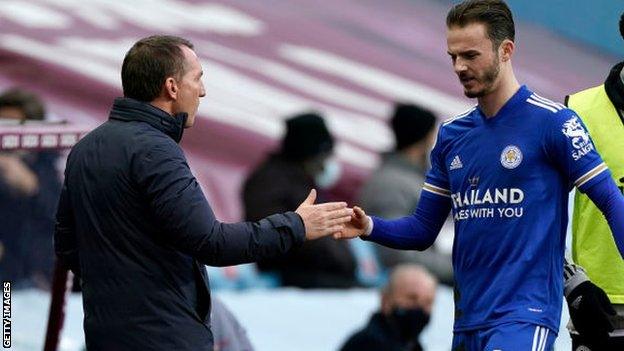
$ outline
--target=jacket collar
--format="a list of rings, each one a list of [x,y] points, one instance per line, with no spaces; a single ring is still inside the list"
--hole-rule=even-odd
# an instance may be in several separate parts
[[[139,121],[144,122],[161,131],[173,139],[178,144],[182,137],[186,121],[188,117],[187,113],[180,113],[173,116],[162,110],[148,103],[129,98],[120,98],[115,99],[109,115],[110,119],[125,121]]]
[[[620,77],[620,73],[624,65],[624,61],[614,66],[611,70],[605,82],[605,90],[609,98],[615,107],[620,111],[624,110],[624,85]]]

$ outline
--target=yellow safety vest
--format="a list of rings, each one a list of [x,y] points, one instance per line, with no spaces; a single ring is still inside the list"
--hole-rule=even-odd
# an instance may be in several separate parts
[[[586,270],[591,281],[603,289],[614,304],[624,304],[624,261],[618,251],[606,220],[600,211],[587,196],[577,191],[575,196],[572,229],[572,252],[574,261]],[[624,124],[620,118],[616,109],[606,93],[604,84],[569,96],[568,106],[577,112],[587,127],[597,150],[611,171],[614,180],[621,190],[624,185]]]

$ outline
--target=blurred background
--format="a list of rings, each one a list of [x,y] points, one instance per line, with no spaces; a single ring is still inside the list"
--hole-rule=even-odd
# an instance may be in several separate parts
[[[417,106],[441,121],[466,110],[475,103],[464,97],[446,54],[445,15],[453,2],[442,0],[235,0],[213,1],[187,0],[0,0],[0,95],[15,88],[28,93],[16,96],[44,109],[40,116],[25,110],[23,118],[41,121],[26,124],[3,120],[0,124],[0,236],[0,274],[13,283],[13,350],[42,350],[48,314],[53,263],[52,236],[54,210],[68,148],[83,134],[106,120],[112,100],[121,94],[120,71],[122,58],[133,43],[146,35],[167,33],[191,39],[203,65],[206,96],[202,101],[194,128],[185,131],[182,145],[190,164],[218,218],[229,222],[251,218],[252,204],[245,204],[245,181],[273,155],[283,153],[287,119],[307,112],[322,117],[331,137],[333,148],[314,150],[322,156],[320,172],[303,172],[307,186],[319,187],[322,200],[343,199],[358,205],[365,184],[391,151],[397,151],[392,121],[397,114],[396,102]],[[425,350],[450,350],[453,314],[451,278],[447,270],[453,238],[451,224],[442,232],[429,258],[423,256],[386,259],[391,254],[359,241],[338,247],[314,248],[330,261],[335,254],[337,265],[323,268],[300,257],[289,257],[290,262],[208,269],[214,295],[219,297],[238,319],[256,350],[337,350],[354,331],[364,326],[372,312],[379,308],[379,288],[385,283],[389,270],[398,263],[412,262],[424,265],[439,281],[431,322],[421,337]],[[520,81],[551,100],[562,101],[567,94],[602,83],[610,68],[624,56],[624,45],[616,27],[624,6],[620,1],[545,0],[537,1],[508,0],[516,19],[516,51],[513,62]],[[68,295],[65,321],[59,350],[80,350],[83,346],[80,293]],[[566,331],[559,334],[557,350],[570,349]],[[38,184],[29,191],[27,179]],[[299,270],[285,272],[280,264]],[[44,135],[58,141],[47,143]],[[418,169],[427,168],[425,159]]]

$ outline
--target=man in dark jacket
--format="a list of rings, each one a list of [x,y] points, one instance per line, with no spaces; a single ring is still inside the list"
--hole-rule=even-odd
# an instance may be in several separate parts
[[[392,272],[388,284],[384,289],[382,293],[381,311],[375,313],[371,318],[367,326],[350,337],[340,350],[344,351],[422,351],[423,349],[419,341],[419,336],[424,327],[428,324],[436,292],[437,282],[428,272],[419,266],[410,264],[396,266]]]
[[[83,294],[85,339],[88,350],[213,350],[213,339],[210,329],[210,293],[204,265],[235,265],[285,253],[305,240],[318,238],[339,231],[351,214],[344,203],[314,205],[315,191],[293,212],[273,215],[256,222],[225,224],[216,219],[178,144],[184,128],[192,126],[200,100],[205,94],[201,78],[202,68],[190,42],[179,37],[155,36],[139,40],[127,53],[122,66],[123,98],[115,99],[109,120],[84,137],[69,154],[57,217],[55,247],[58,258],[80,277]]]

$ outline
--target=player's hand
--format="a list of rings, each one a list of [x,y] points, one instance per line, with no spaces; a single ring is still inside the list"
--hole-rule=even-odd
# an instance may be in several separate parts
[[[345,225],[344,229],[339,232],[334,234],[333,237],[336,239],[348,239],[360,236],[366,234],[370,225],[369,218],[365,213],[360,207],[355,206],[353,209],[353,214],[350,221]]]
[[[316,190],[313,189],[305,200],[300,205],[295,212],[302,218],[305,228],[306,240],[311,240],[337,233],[344,229],[346,223],[350,221],[352,217],[352,210],[348,208],[346,202],[334,202],[319,204],[314,204],[316,197]]]
[[[571,319],[575,329],[579,332],[580,335],[597,342],[603,342],[610,337],[608,333],[614,331],[614,328],[608,317],[616,314],[605,292],[600,288],[588,280],[575,287],[566,297]]]

